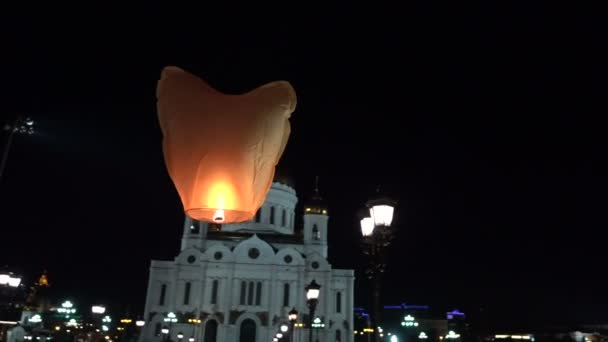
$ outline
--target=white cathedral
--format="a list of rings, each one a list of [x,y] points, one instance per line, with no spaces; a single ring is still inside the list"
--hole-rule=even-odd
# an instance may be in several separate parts
[[[263,205],[253,220],[245,223],[217,225],[194,221],[186,216],[180,252],[172,261],[155,260],[151,262],[145,307],[145,323],[140,342],[221,342],[225,341],[246,342],[271,342],[283,324],[289,325],[288,312],[294,308],[300,313],[292,334],[284,334],[286,342],[292,336],[294,341],[308,341],[309,334],[313,334],[313,340],[320,342],[348,342],[353,340],[354,270],[333,269],[327,260],[328,252],[327,235],[329,213],[316,189],[312,199],[304,203],[303,229],[295,229],[296,192],[288,181],[274,181]],[[322,287],[314,317],[315,325],[309,326],[308,308],[306,303],[305,288],[313,279]]]

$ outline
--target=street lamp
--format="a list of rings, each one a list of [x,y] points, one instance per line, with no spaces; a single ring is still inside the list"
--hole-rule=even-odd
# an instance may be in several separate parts
[[[175,323],[178,321],[176,316],[175,313],[171,312],[170,312],[166,315],[168,316],[164,318],[164,321],[169,323],[169,329],[167,329],[167,334],[169,334],[169,330],[171,329],[173,323]],[[168,337],[166,334],[166,338],[168,339]]]
[[[22,278],[13,274],[12,272],[10,272],[6,273],[0,274],[0,285],[4,285],[10,287],[19,287],[20,284],[22,280]]]
[[[309,309],[309,342],[312,342],[312,327],[313,317],[318,303],[318,299],[320,294],[320,290],[321,286],[313,279],[310,284],[305,287],[307,302]]]
[[[93,305],[91,309],[93,314],[104,314],[106,310],[107,309],[103,306],[99,305]]]
[[[364,253],[370,257],[370,261],[365,272],[368,278],[373,281],[373,305],[372,326],[374,331],[375,341],[380,341],[380,333],[378,328],[381,324],[380,299],[381,289],[381,275],[384,271],[386,266],[385,259],[385,250],[390,244],[393,238],[394,234],[393,230],[391,226],[396,205],[396,201],[380,194],[379,188],[377,191],[377,197],[373,198],[366,202],[366,209],[360,213],[360,226],[362,235],[363,249]]]
[[[293,342],[294,332],[295,323],[297,322],[298,316],[298,311],[297,311],[294,306],[288,313],[288,319],[290,323],[291,330],[290,331],[290,342]]]
[[[0,163],[0,179],[2,178],[3,172],[5,168],[8,157],[9,151],[11,147],[14,135],[17,134],[25,134],[32,135],[34,132],[34,122],[31,118],[25,117],[18,115],[15,120],[11,123],[7,123],[3,126],[4,130],[9,132],[6,145]]]

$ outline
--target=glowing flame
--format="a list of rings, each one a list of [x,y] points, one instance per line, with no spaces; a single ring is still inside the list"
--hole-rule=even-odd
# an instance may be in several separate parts
[[[216,214],[221,215],[223,220],[224,215],[223,210],[226,209],[231,210],[235,208],[236,204],[236,192],[233,185],[229,182],[223,181],[215,181],[211,187],[207,197],[207,202],[210,208],[217,209]]]
[[[224,222],[225,217],[224,215],[224,211],[223,209],[220,209],[216,210],[213,216],[213,221],[219,223]]]

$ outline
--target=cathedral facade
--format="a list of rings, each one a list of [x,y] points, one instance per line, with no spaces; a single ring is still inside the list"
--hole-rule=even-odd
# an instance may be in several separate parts
[[[217,225],[194,221],[187,217],[185,221],[180,253],[171,261],[151,261],[145,307],[145,323],[140,342],[212,342],[227,341],[250,342],[272,341],[282,324],[289,324],[287,313],[294,308],[299,312],[298,321],[291,333],[284,334],[284,340],[307,341],[310,333],[317,342],[351,341],[353,337],[354,270],[333,269],[327,260],[328,253],[327,234],[329,217],[328,212],[316,189],[313,198],[304,203],[302,229],[295,229],[297,199],[295,190],[285,182],[274,182],[265,202],[252,221],[238,224]],[[308,308],[306,303],[305,288],[313,279],[321,286],[318,304],[313,317],[315,324],[309,326]]]

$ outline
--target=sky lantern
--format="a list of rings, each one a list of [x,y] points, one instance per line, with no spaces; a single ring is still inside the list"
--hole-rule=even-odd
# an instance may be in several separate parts
[[[290,134],[289,119],[296,106],[296,95],[291,85],[285,81],[270,82],[243,94],[224,94],[214,89],[201,79],[177,67],[170,66],[163,69],[157,88],[157,105],[159,121],[163,136],[163,154],[168,172],[178,192],[187,215],[196,220],[219,223],[233,223],[251,220],[263,203],[272,183],[276,166],[284,150]]]

